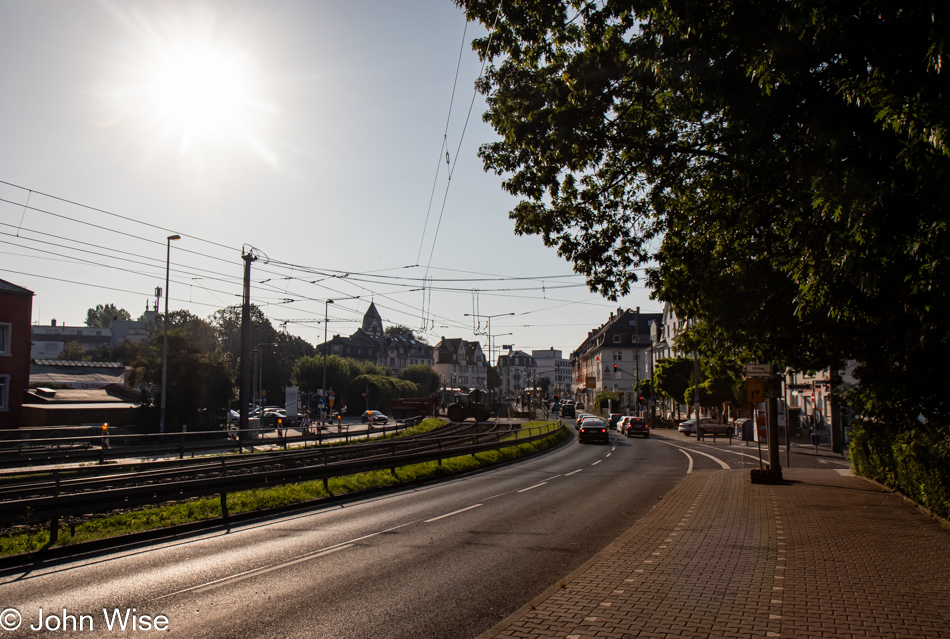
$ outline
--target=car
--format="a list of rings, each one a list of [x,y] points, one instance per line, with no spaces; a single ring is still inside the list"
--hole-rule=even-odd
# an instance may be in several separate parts
[[[579,429],[579,428],[585,420],[592,419],[599,419],[594,415],[586,413],[578,413],[575,422],[575,429]]]
[[[573,404],[563,404],[560,408],[560,417],[565,418],[575,418],[577,413]]]
[[[680,423],[678,427],[678,431],[688,436],[696,434],[696,419],[689,419]],[[710,422],[703,420],[702,424],[707,425],[705,424],[715,425],[714,422]]]
[[[615,428],[618,432],[622,432],[618,425],[622,417],[625,417],[620,413],[610,413],[608,416],[608,420],[610,428]]]
[[[599,441],[605,443],[609,443],[609,436],[606,423],[602,419],[596,418],[584,420],[578,429],[578,442],[583,443],[586,441]]]
[[[361,416],[361,422],[371,424],[369,425],[380,424],[388,424],[389,418],[381,412],[377,410],[370,410],[364,412]]]
[[[287,419],[286,412],[284,409],[276,408],[265,408],[261,416],[261,430],[273,430],[283,425]]]
[[[680,432],[686,435],[695,435],[696,429],[696,419],[690,419],[684,421],[680,423],[677,429]]]
[[[645,419],[638,417],[631,416],[623,418],[622,423],[622,432],[628,437],[635,435],[640,435],[645,438],[649,438],[650,435],[649,426]]]

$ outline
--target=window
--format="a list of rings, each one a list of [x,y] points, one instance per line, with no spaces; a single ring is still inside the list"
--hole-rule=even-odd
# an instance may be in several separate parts
[[[10,383],[10,375],[0,375],[0,411],[5,411],[9,410],[8,398]]]
[[[12,324],[8,323],[0,323],[0,355],[11,355]]]
[[[616,344],[621,342],[621,335],[619,334],[614,334],[613,337],[613,343],[615,343]]]
[[[623,359],[622,355],[622,351],[614,351],[613,354],[613,360],[616,361],[622,361]]]

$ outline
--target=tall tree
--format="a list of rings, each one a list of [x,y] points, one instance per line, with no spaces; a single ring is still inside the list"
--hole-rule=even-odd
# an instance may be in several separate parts
[[[857,360],[861,409],[882,419],[911,425],[919,414],[939,423],[950,422],[950,402],[944,388],[944,366],[950,355],[950,234],[948,228],[950,153],[945,3],[917,1],[898,5],[883,0],[837,3],[777,0],[706,1],[622,0],[609,2],[457,0],[491,31],[474,45],[491,63],[478,87],[487,95],[487,119],[501,136],[479,150],[487,169],[506,175],[505,188],[520,200],[511,213],[518,234],[538,234],[587,277],[590,287],[611,298],[627,293],[644,266],[654,295],[694,321],[695,346],[712,362],[770,361],[800,369],[839,367],[848,359]]]
[[[429,366],[422,364],[416,364],[404,368],[400,373],[400,378],[417,383],[421,396],[429,396],[437,392],[440,386],[440,377],[438,373]]]
[[[98,327],[107,328],[111,326],[111,322],[115,319],[122,320],[131,320],[131,314],[126,310],[118,307],[111,303],[109,304],[99,304],[94,308],[89,308],[86,315],[85,324],[88,327]]]
[[[184,424],[193,430],[213,426],[229,407],[234,391],[234,376],[229,360],[229,355],[218,349],[213,327],[206,321],[185,311],[175,311],[168,315],[168,334],[166,408],[166,420],[169,430],[177,430]],[[135,365],[135,381],[160,387],[162,375],[163,326],[160,321],[151,325],[147,343]]]

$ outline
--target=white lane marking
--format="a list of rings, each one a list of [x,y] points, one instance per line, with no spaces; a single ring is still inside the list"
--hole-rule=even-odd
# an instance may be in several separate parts
[[[545,485],[548,483],[546,482],[542,482],[529,487],[527,487],[517,491],[518,493],[522,493]]]
[[[590,465],[596,465],[602,462],[604,460],[598,460],[594,462]]]
[[[430,523],[471,510],[478,507],[484,505],[480,503],[468,507],[435,517],[430,519],[424,520],[424,523]]]
[[[566,474],[565,476],[570,476],[577,473],[582,472],[583,469],[578,469],[576,470]]]
[[[705,456],[711,459],[716,462],[724,469],[730,469],[730,467],[727,463],[720,459],[704,452],[693,449],[689,449],[691,452]],[[667,442],[663,442],[681,450],[686,450],[679,446]]]
[[[159,599],[187,592],[193,592],[198,593],[218,587],[227,583],[235,583],[251,577],[264,574],[299,563],[324,556],[352,547],[354,544],[350,543],[326,549],[307,556],[302,557],[275,565],[251,570],[215,580],[157,598]]]
[[[693,460],[691,456],[683,449],[681,448],[677,448],[681,452],[685,455],[686,455],[689,461],[687,472],[686,474],[690,474],[692,472],[693,468]]]
[[[608,458],[610,457],[612,453],[608,453],[604,456]]]
[[[214,588],[226,584],[242,580],[259,574],[263,574],[302,562],[321,557],[352,547],[358,542],[405,527],[416,524],[419,520],[414,520],[385,529],[354,538],[325,548],[301,555],[295,558],[275,564],[264,566],[227,576],[147,600],[145,604],[186,592],[197,592]]]

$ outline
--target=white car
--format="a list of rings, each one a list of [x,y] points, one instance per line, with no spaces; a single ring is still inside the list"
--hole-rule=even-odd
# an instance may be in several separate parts
[[[688,436],[696,434],[696,419],[690,419],[684,421],[680,423],[678,427],[678,431]]]

